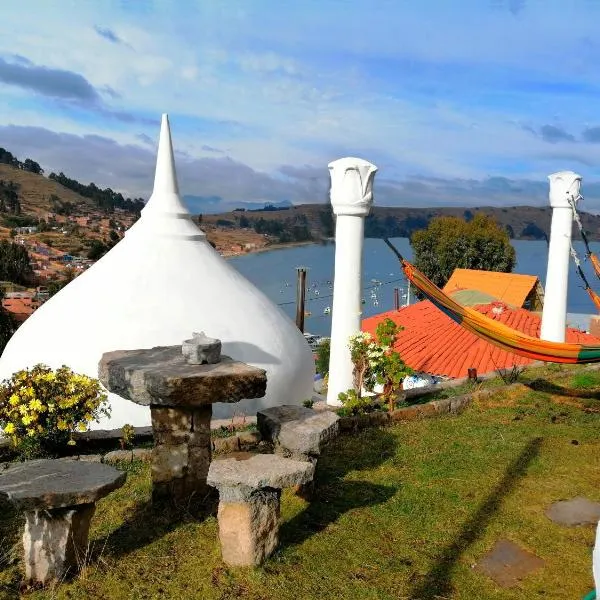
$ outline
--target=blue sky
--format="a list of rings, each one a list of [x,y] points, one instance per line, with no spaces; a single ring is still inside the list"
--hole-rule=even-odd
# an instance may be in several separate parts
[[[202,208],[202,198],[222,198],[221,207],[264,201],[321,202],[328,196],[328,162],[347,155],[357,155],[378,165],[374,202],[384,205],[432,205],[547,204],[547,174],[568,168],[582,174],[586,209],[600,212],[600,113],[598,109],[600,44],[596,31],[600,16],[599,0],[419,0],[306,0],[286,3],[263,0],[102,0],[27,0],[0,8],[0,146],[81,180],[146,197],[151,191],[155,145],[161,112],[170,113],[182,193],[197,197],[195,208]]]

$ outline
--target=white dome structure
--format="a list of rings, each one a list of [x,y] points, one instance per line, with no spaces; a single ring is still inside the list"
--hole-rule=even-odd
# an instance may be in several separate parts
[[[205,331],[207,335],[221,339],[224,354],[267,371],[267,395],[262,399],[213,405],[215,419],[242,413],[253,414],[259,408],[285,404],[298,404],[312,396],[314,363],[309,346],[293,322],[259,290],[219,255],[193,221],[179,196],[168,117],[163,114],[153,193],[137,221],[113,249],[39,308],[17,331],[7,345],[0,359],[0,379],[8,378],[16,371],[42,362],[55,369],[65,364],[76,372],[98,377],[98,361],[104,352],[180,344],[195,331]],[[150,424],[150,410],[109,393],[112,415],[92,427],[115,429],[127,424],[145,426]]]

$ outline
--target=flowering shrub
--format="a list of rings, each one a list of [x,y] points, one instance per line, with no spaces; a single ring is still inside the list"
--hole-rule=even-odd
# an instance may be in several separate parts
[[[388,318],[377,326],[376,339],[369,332],[360,332],[350,338],[349,345],[352,361],[354,365],[353,376],[354,387],[346,392],[338,394],[346,412],[354,414],[374,409],[372,398],[362,396],[362,389],[371,393],[377,384],[383,385],[383,398],[388,402],[390,411],[394,409],[395,398],[401,386],[403,378],[413,372],[403,361],[399,354],[393,350],[396,338],[401,328]]]
[[[4,381],[0,389],[0,425],[5,435],[11,438],[14,447],[25,457],[57,455],[67,445],[74,445],[73,432],[78,431],[86,431],[89,423],[104,415],[109,416],[109,410],[106,404],[107,396],[103,393],[98,380],[86,376],[73,373],[68,367],[64,366],[54,371],[45,365],[39,364],[28,370],[22,370],[14,373],[10,379]]]

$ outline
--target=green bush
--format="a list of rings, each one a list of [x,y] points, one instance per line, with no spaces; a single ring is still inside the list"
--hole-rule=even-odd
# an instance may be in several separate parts
[[[330,339],[326,337],[319,345],[316,352],[316,359],[315,364],[316,372],[323,377],[327,376],[329,371],[330,349]]]

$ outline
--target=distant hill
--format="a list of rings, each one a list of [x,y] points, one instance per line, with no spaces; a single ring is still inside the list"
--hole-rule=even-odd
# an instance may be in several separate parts
[[[51,211],[51,197],[55,196],[64,202],[79,206],[83,209],[91,209],[93,205],[92,201],[71,190],[66,188],[57,182],[42,175],[29,172],[4,164],[0,164],[0,182],[13,182],[17,187],[22,213],[45,217],[46,213]]]
[[[517,206],[504,208],[483,206],[479,208],[453,207],[418,208],[412,207],[388,207],[374,206],[365,223],[365,236],[374,238],[391,237],[409,237],[415,231],[426,227],[432,218],[440,216],[453,216],[470,220],[476,213],[481,212],[492,217],[501,225],[506,228],[512,239],[543,240],[549,234],[552,211],[550,207]],[[269,233],[274,230],[284,229],[305,224],[311,236],[315,240],[334,236],[334,219],[329,204],[304,204],[274,211],[234,211],[213,215],[204,214],[202,218],[203,223],[214,225],[218,223],[233,228],[251,228]],[[583,225],[591,240],[600,240],[600,216],[582,212],[580,214]],[[579,233],[574,229],[574,239],[578,239]]]

